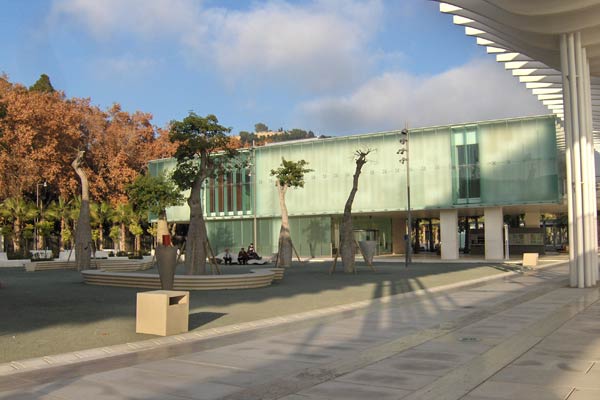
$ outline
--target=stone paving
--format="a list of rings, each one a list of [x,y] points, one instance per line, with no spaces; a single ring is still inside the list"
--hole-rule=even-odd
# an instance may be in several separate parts
[[[0,399],[287,399],[461,399],[472,400],[511,399],[600,399],[600,319],[599,289],[567,289],[567,268],[563,265],[538,271],[512,275],[473,286],[421,296],[396,295],[356,306],[349,305],[324,312],[322,318],[292,318],[254,330],[238,327],[240,332],[223,337],[171,340],[175,344],[133,353],[35,369],[4,371],[0,377]]]

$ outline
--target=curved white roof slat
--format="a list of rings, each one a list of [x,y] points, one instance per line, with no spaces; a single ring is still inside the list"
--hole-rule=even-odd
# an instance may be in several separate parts
[[[456,24],[464,27],[467,35],[475,37],[478,45],[486,46],[486,52],[495,55],[496,61],[504,63],[504,67],[522,82],[545,106],[559,117],[564,118],[562,75],[560,71],[560,33],[579,32],[588,61],[591,77],[592,117],[594,131],[600,131],[600,0],[444,0],[440,5],[440,11],[453,15],[453,20]]]

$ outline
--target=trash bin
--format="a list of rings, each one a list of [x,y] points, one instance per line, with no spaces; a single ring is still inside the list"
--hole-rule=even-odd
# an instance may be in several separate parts
[[[186,332],[188,331],[189,308],[189,292],[183,291],[156,290],[156,291],[141,292],[137,294],[136,325],[136,333],[142,333],[166,336]]]

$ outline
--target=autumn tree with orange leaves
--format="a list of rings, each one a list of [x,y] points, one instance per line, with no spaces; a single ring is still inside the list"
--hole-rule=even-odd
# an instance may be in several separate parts
[[[71,165],[81,150],[86,150],[80,161],[80,166],[89,179],[90,200],[98,202],[107,201],[116,206],[127,202],[126,189],[147,166],[149,160],[158,158],[169,157],[173,154],[175,145],[169,141],[168,131],[152,127],[150,114],[140,112],[126,113],[117,103],[106,112],[91,104],[89,99],[68,98],[61,91],[39,90],[37,83],[29,89],[21,85],[11,83],[6,76],[0,76],[0,202],[12,198],[32,201],[36,199],[36,187],[43,182],[47,182],[47,203],[63,198],[70,199],[80,194],[80,181]]]

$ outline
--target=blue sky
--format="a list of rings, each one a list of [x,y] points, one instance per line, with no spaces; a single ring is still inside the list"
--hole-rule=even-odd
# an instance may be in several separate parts
[[[203,115],[215,114],[223,125],[232,127],[234,133],[253,129],[256,122],[262,122],[274,129],[302,128],[319,134],[340,135],[421,126],[547,113],[532,95],[457,26],[453,25],[451,17],[438,12],[438,3],[426,0],[365,1],[349,0],[273,1],[127,0],[4,0],[0,17],[0,33],[4,39],[0,52],[0,72],[6,73],[11,81],[30,86],[43,72],[49,75],[55,88],[65,91],[67,97],[86,97],[104,109],[117,101],[127,112],[139,110],[153,114],[155,125],[163,127],[171,120],[184,118],[190,110]]]

